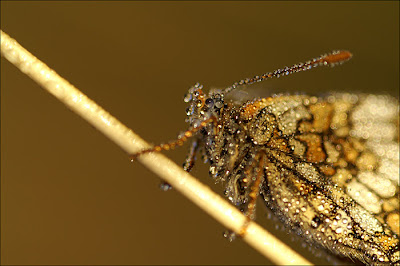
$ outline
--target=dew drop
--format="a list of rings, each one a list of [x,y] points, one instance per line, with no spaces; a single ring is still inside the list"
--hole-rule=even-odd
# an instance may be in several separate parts
[[[316,216],[312,219],[311,224],[311,226],[314,228],[316,228],[320,225],[321,221],[321,219],[317,216]]]
[[[206,98],[205,104],[210,108],[214,106],[214,102],[213,99],[209,98],[207,100]]]
[[[209,171],[211,175],[215,175],[217,171],[216,172],[216,167],[215,166],[211,166],[209,169]]]
[[[230,242],[234,241],[236,238],[236,233],[233,232],[229,230],[227,230],[223,232],[223,234],[224,238],[225,238]]]
[[[160,183],[159,188],[163,191],[167,191],[172,189],[172,187],[169,183],[165,182],[161,182],[163,183]]]
[[[223,102],[221,101],[216,101],[215,104],[216,109],[217,108],[221,108],[223,106]]]
[[[340,227],[338,227],[335,232],[338,234],[342,233],[343,229]]]
[[[191,93],[187,93],[184,97],[184,102],[188,102],[193,99],[191,98],[193,97]]]

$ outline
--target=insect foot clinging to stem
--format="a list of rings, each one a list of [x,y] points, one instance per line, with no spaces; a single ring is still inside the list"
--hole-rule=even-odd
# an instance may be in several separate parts
[[[200,84],[193,85],[183,99],[190,104],[186,111],[189,129],[179,135],[176,140],[144,150],[130,156],[132,160],[146,153],[172,149],[192,138],[191,147],[184,164],[184,169],[189,172],[194,166],[196,154],[200,153],[210,164],[209,173],[217,181],[225,182],[225,196],[246,215],[247,220],[239,234],[244,236],[249,221],[254,218],[257,196],[261,195],[266,205],[293,231],[303,236],[307,242],[321,246],[336,254],[358,260],[367,264],[400,264],[399,235],[399,147],[398,140],[399,126],[398,122],[399,110],[398,100],[386,95],[335,93],[325,97],[302,95],[277,95],[238,103],[226,99],[227,94],[239,87],[323,65],[331,66],[347,61],[353,55],[346,51],[335,51],[312,60],[240,81],[223,90],[214,90],[205,95]]]

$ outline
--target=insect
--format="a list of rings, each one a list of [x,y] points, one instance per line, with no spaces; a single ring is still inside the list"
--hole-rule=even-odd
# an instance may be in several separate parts
[[[308,242],[322,246],[334,253],[369,264],[400,264],[399,229],[399,102],[391,96],[342,93],[333,93],[325,97],[281,94],[242,102],[230,100],[228,95],[238,87],[293,73],[307,70],[320,65],[336,65],[351,58],[351,53],[346,51],[335,51],[309,61],[249,79],[242,80],[223,90],[213,90],[205,94],[200,83],[190,88],[183,100],[190,104],[186,111],[189,129],[178,136],[177,140],[155,146],[132,155],[132,159],[145,153],[171,149],[181,145],[191,137],[190,149],[183,167],[188,172],[194,167],[197,154],[201,154],[210,165],[209,172],[211,177],[226,184],[225,194],[249,219],[253,219],[257,196],[261,195],[266,205],[293,231],[303,236]],[[240,233],[246,234],[246,223]]]

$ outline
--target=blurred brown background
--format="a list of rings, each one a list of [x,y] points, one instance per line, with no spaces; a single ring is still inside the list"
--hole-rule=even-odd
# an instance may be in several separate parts
[[[174,139],[178,132],[185,129],[185,103],[181,100],[187,89],[198,81],[207,87],[225,87],[237,80],[303,61],[334,49],[348,49],[354,53],[353,59],[342,66],[331,69],[322,68],[265,83],[264,87],[289,92],[306,92],[319,94],[334,90],[376,93],[386,92],[399,97],[399,2],[147,2],[8,2],[1,1],[1,29],[7,33],[145,139],[154,143]],[[271,263],[240,240],[230,243],[222,237],[223,227],[175,191],[163,192],[158,188],[159,178],[137,163],[131,164],[125,153],[2,58],[1,63],[1,264],[264,264]],[[290,234],[278,231],[279,236],[316,264],[330,263],[324,259],[317,258],[299,243],[290,241]],[[199,162],[193,174],[221,194],[222,185],[214,185],[208,174],[207,166]],[[259,204],[258,221],[275,232],[274,223],[267,218],[265,208]],[[188,146],[166,154],[181,165]]]

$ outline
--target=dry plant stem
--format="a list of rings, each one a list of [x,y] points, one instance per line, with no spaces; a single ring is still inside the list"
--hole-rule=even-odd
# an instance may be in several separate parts
[[[150,148],[148,144],[124,125],[51,69],[31,54],[1,30],[1,55],[43,87],[47,91],[117,144],[127,153],[131,154],[145,148]],[[149,153],[137,159],[149,169],[154,172],[210,215],[228,228],[238,233],[246,220],[245,216],[238,210],[222,198],[163,155],[158,153]],[[261,253],[276,264],[284,264],[305,265],[311,263],[303,258],[254,222],[250,222],[243,239]]]

